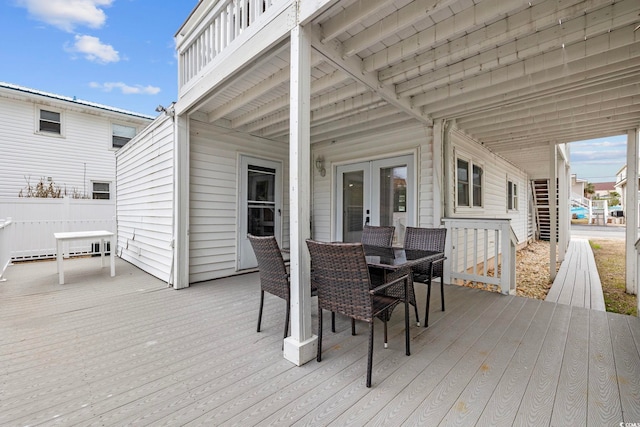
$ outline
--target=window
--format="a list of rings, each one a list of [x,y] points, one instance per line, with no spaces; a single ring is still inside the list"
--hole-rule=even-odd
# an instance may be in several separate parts
[[[61,113],[42,109],[39,109],[39,126],[38,128],[39,132],[45,132],[54,134],[61,135]]]
[[[127,126],[116,124],[112,124],[112,148],[120,148],[124,146],[128,142],[136,135],[136,127]]]
[[[507,196],[507,206],[508,210],[517,210],[518,208],[518,199],[517,184],[511,181],[508,181]]]
[[[92,182],[92,199],[99,199],[106,200],[110,199],[110,182]]]
[[[457,158],[456,165],[456,173],[457,207],[483,207],[483,194],[482,190],[483,182],[483,171],[482,167],[462,158]]]

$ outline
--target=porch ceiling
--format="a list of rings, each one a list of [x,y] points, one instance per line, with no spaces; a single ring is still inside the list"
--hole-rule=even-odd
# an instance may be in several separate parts
[[[404,126],[410,121],[455,120],[457,126],[493,151],[528,169],[534,164],[547,161],[549,141],[560,143],[620,134],[640,125],[640,5],[637,0],[606,1],[600,0],[537,1],[459,0],[369,0],[365,1],[339,1],[310,23],[313,35],[311,120],[312,143],[336,140],[352,134]],[[226,86],[199,108],[200,118],[258,136],[286,140],[288,136],[289,53],[287,44],[283,44]]]

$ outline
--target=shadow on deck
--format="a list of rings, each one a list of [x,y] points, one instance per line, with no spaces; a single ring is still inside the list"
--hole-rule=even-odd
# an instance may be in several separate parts
[[[382,327],[377,327],[372,389],[365,388],[367,332],[359,323],[357,336],[350,335],[350,321],[338,316],[337,333],[325,331],[324,360],[296,367],[282,357],[281,325],[284,315],[283,301],[267,295],[262,333],[255,332],[259,292],[257,273],[197,284],[178,292],[118,258],[115,278],[109,277],[108,268],[98,269],[99,258],[65,261],[68,283],[58,286],[55,261],[13,265],[7,272],[8,281],[0,284],[0,358],[1,364],[0,425],[276,425],[537,425],[618,425],[622,422],[640,422],[640,322],[638,318],[455,286],[446,286],[447,312],[442,312],[433,303],[429,328],[411,326],[412,356],[404,356],[402,308],[396,309],[390,324],[389,350],[382,347]],[[424,302],[425,286],[415,285],[421,308]],[[317,321],[314,302],[313,327]]]

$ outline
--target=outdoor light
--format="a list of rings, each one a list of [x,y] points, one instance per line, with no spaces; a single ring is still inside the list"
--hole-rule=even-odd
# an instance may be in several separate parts
[[[320,158],[317,158],[315,164],[316,168],[319,172],[322,177],[324,177],[326,174],[326,170],[324,167],[324,160],[322,157],[318,157]]]

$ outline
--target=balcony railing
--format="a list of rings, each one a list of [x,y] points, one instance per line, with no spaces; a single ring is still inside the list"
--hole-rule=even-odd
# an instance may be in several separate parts
[[[193,33],[186,36],[186,45],[180,49],[180,87],[184,86],[196,76],[236,39],[242,33],[251,26],[274,5],[284,0],[219,0],[202,19],[200,24],[196,25]]]
[[[11,250],[10,243],[14,240],[12,235],[11,235],[13,223],[10,217],[7,219],[0,219],[0,281],[4,281],[4,273],[11,260]]]
[[[515,267],[517,239],[510,225],[510,219],[468,219],[446,218],[442,220],[447,230],[447,238],[445,252],[447,256],[444,267],[444,280],[448,283],[455,283],[461,281],[479,283],[496,286],[502,294],[515,294],[516,286],[516,274]]]

